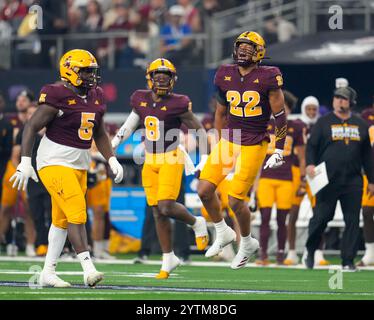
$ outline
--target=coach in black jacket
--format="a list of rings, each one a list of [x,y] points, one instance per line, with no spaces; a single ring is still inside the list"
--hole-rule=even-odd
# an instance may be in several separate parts
[[[358,251],[359,228],[359,219],[363,189],[362,168],[364,169],[369,181],[368,192],[374,197],[374,165],[371,153],[371,148],[367,124],[360,117],[353,114],[350,109],[356,102],[356,91],[349,87],[335,89],[333,103],[333,112],[319,119],[313,129],[307,144],[306,154],[307,174],[313,178],[315,166],[326,161],[329,184],[317,193],[314,214],[310,221],[308,237],[306,244],[307,254],[304,262],[308,268],[312,269],[314,264],[314,253],[320,243],[321,237],[329,221],[333,219],[337,202],[340,199],[345,225],[341,246],[341,254],[343,269],[355,271],[354,259]]]

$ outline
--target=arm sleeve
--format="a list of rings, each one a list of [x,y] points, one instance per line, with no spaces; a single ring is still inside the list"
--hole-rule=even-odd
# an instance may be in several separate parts
[[[123,141],[129,138],[134,131],[138,126],[140,121],[140,118],[138,114],[134,111],[132,111],[129,116],[119,130],[117,134],[118,137]]]
[[[322,131],[321,120],[319,120],[313,128],[311,134],[307,143],[306,152],[306,165],[316,165],[318,160],[318,154],[319,148],[320,138],[322,135]]]

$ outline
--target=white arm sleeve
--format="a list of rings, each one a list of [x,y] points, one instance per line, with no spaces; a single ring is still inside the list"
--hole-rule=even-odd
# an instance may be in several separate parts
[[[125,122],[118,131],[115,137],[113,138],[112,143],[112,147],[115,148],[123,141],[129,138],[134,131],[137,127],[139,125],[140,119],[139,115],[136,112],[132,111],[129,116],[126,120]]]

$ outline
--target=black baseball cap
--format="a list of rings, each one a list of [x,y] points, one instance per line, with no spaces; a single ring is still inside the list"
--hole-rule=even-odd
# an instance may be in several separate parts
[[[17,99],[20,96],[24,96],[28,98],[30,101],[34,101],[35,97],[32,91],[27,89],[23,90],[17,95]]]
[[[355,104],[356,102],[357,95],[356,91],[352,88],[348,86],[349,87],[343,87],[337,88],[334,92],[334,97],[342,97],[348,100],[352,103]]]

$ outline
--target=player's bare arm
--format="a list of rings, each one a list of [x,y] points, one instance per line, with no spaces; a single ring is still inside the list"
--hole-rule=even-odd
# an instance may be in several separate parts
[[[95,131],[94,136],[94,140],[98,150],[104,157],[107,161],[108,161],[110,157],[114,156],[113,150],[108,136],[105,130],[104,123],[102,120],[99,126]]]
[[[59,111],[55,108],[46,104],[43,104],[38,106],[37,110],[35,112],[28,122],[26,122],[23,133],[22,140],[22,145],[21,156],[31,157],[33,145],[35,140],[35,136],[39,131],[45,127],[54,119],[58,112]]]
[[[12,183],[14,180],[13,188],[18,188],[18,190],[26,190],[26,189],[30,176],[34,181],[39,182],[35,171],[31,163],[31,156],[36,134],[50,122],[54,119],[58,111],[57,109],[52,107],[45,104],[41,104],[30,119],[25,125],[25,126],[22,138],[21,157],[21,161],[17,168],[17,172],[9,179]]]
[[[227,120],[227,107],[217,102],[217,107],[216,107],[214,123],[215,129],[217,130],[219,137],[218,137],[220,140],[221,136],[221,130],[226,126]]]
[[[191,111],[187,111],[180,116],[181,121],[190,129],[194,129],[198,131],[199,145],[199,151],[202,155],[206,155],[208,152],[208,141],[206,132],[202,124],[201,123]]]
[[[115,176],[114,181],[118,184],[123,178],[123,168],[118,161],[114,155],[110,140],[106,132],[103,121],[101,121],[99,126],[96,130],[94,134],[94,138],[96,146],[99,151],[108,162],[112,171]]]

